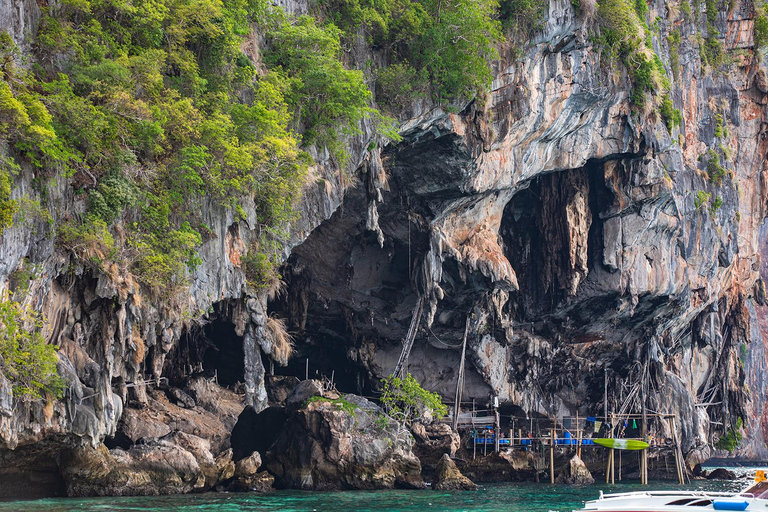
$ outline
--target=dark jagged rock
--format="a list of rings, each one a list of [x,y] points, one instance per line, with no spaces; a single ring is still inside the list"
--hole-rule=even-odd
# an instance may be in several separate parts
[[[737,478],[735,472],[731,471],[724,468],[716,468],[708,473],[706,476],[707,479],[712,480],[734,480]]]
[[[311,490],[409,488],[424,488],[424,483],[420,475],[421,468],[419,461],[412,452],[413,438],[408,431],[386,416],[380,408],[366,399],[352,395],[343,395],[343,403],[321,400],[311,402],[291,414],[278,438],[266,455],[267,468],[276,478],[276,483],[281,487]]]
[[[286,400],[301,381],[297,377],[289,376],[277,376],[271,375],[266,378],[267,391],[270,403],[270,405],[286,405]]]
[[[309,379],[300,382],[286,398],[285,403],[287,407],[301,407],[311,398],[315,396],[323,396],[323,389],[321,383],[315,380]]]
[[[432,487],[436,490],[476,490],[477,486],[468,478],[463,475],[459,470],[448,454],[444,454],[439,461],[436,467],[436,479]]]
[[[274,483],[274,477],[268,473],[263,471],[260,474],[258,470],[261,466],[261,458],[258,452],[254,452],[249,456],[239,460],[235,463],[234,479],[227,489],[234,491],[257,492],[267,492],[271,490]]]
[[[411,428],[415,441],[413,448],[414,454],[419,458],[422,468],[422,475],[428,479],[434,479],[436,468],[439,462],[446,453],[450,458],[455,456],[460,446],[460,436],[449,425],[442,423],[438,423],[424,424],[420,422],[415,422]]]
[[[535,481],[537,473],[535,466],[535,456],[532,452],[509,451],[503,451],[497,454],[492,452],[485,456],[479,455],[474,459],[469,455],[466,465],[462,467],[462,473],[474,482],[479,483],[506,482],[530,482]]]

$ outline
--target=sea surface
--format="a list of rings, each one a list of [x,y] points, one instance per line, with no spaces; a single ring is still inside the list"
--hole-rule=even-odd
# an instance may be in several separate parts
[[[322,492],[278,491],[264,495],[241,493],[215,493],[158,497],[90,498],[85,499],[63,498],[0,503],[0,511],[37,512],[154,512],[159,511],[196,512],[283,511],[307,512],[356,511],[402,511],[417,512],[442,511],[567,512],[580,509],[585,500],[595,499],[601,490],[608,492],[620,492],[647,489],[694,489],[710,491],[740,491],[745,481],[695,481],[685,487],[665,482],[652,482],[648,488],[633,482],[611,486],[597,483],[589,486],[573,486],[542,484],[496,484],[484,485],[476,492],[445,492],[430,490],[416,491],[408,490]]]

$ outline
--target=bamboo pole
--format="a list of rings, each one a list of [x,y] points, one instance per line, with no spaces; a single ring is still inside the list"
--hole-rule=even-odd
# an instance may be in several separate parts
[[[576,418],[576,439],[577,447],[576,452],[578,457],[581,458],[581,433],[579,419],[579,415],[577,411]]]
[[[470,320],[469,314],[467,315],[464,334],[462,344],[462,350],[461,354],[459,372],[458,372],[456,389],[454,407],[454,415],[452,427],[454,431],[457,430],[460,410],[460,403],[464,380],[464,374],[465,356]]]
[[[673,438],[673,444],[675,455],[675,462],[678,479],[679,484],[685,484],[685,474],[683,469],[680,450],[676,430],[675,418],[674,416],[670,419]]]
[[[554,458],[555,431],[554,427],[551,431],[550,448],[550,483],[553,484],[555,483]]]
[[[612,447],[611,451],[610,460],[611,465],[610,469],[611,473],[611,484],[615,484],[615,451]],[[611,438],[615,438],[615,414],[611,412]]]

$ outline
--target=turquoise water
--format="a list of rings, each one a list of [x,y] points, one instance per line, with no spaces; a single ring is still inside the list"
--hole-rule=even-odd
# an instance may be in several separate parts
[[[607,492],[621,492],[643,489],[696,489],[714,491],[740,490],[744,485],[739,482],[699,481],[686,486],[678,486],[663,482],[652,483],[648,488],[638,484],[571,486],[540,484],[501,484],[485,485],[475,492],[405,491],[398,490],[378,491],[316,492],[280,491],[265,495],[216,493],[159,497],[56,499],[0,503],[0,511],[37,512],[126,512],[130,511],[220,512],[251,511],[320,512],[343,511],[394,511],[413,512],[446,511],[563,512],[581,508],[584,501],[596,498],[600,490]]]

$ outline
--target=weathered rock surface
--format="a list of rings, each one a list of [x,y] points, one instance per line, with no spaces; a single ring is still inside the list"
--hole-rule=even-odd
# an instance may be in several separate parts
[[[731,471],[724,468],[716,468],[707,474],[706,478],[710,480],[716,479],[719,480],[734,480],[737,478],[735,472]]]
[[[234,479],[228,488],[230,490],[252,492],[266,492],[272,489],[274,482],[274,477],[266,472],[258,472],[262,462],[259,452],[254,452],[248,457],[238,460],[235,465]]]
[[[556,479],[557,483],[582,485],[583,484],[593,484],[595,481],[589,470],[581,459],[575,454],[569,461],[567,465],[560,471]]]
[[[413,448],[414,452],[421,462],[422,466],[426,465],[436,466],[446,453],[450,457],[454,457],[460,446],[460,435],[448,425],[443,423],[438,423],[424,424],[420,422],[415,422],[412,427],[411,431],[416,441]]]
[[[677,414],[676,432],[691,466],[711,455],[710,440],[744,416],[747,437],[740,454],[765,456],[768,431],[765,376],[768,371],[768,310],[763,283],[768,279],[768,234],[765,230],[768,80],[751,42],[754,6],[747,0],[722,3],[716,17],[717,38],[731,61],[716,73],[703,64],[698,41],[708,21],[684,16],[678,0],[648,2],[650,20],[659,20],[650,40],[671,83],[669,98],[682,115],[682,124],[669,130],[657,112],[632,111],[628,75],[619,67],[607,67],[568,0],[549,0],[547,20],[522,54],[503,47],[488,95],[449,113],[424,101],[409,107],[401,120],[402,142],[367,151],[375,127],[368,121],[350,142],[349,181],[325,152],[309,148],[315,159],[288,245],[285,295],[269,302],[266,293],[247,297],[240,253],[256,236],[256,205],[243,203],[244,219],[211,204],[199,204],[200,221],[211,228],[182,304],[157,304],[140,285],[114,267],[97,272],[59,252],[48,224],[31,218],[5,230],[0,241],[0,292],[9,289],[14,271],[35,267],[27,294],[51,322],[47,335],[59,348],[59,369],[67,384],[66,397],[51,404],[16,402],[6,379],[0,374],[0,478],[38,466],[53,475],[62,451],[88,445],[70,458],[66,481],[72,492],[90,493],[99,480],[124,467],[132,478],[106,487],[117,492],[160,491],[151,478],[181,492],[209,485],[209,460],[180,447],[140,445],[179,431],[207,440],[212,456],[228,449],[230,433],[245,403],[251,420],[268,405],[263,360],[273,350],[264,333],[268,309],[288,319],[299,350],[342,389],[366,392],[393,369],[418,299],[427,302],[408,370],[428,388],[452,397],[466,313],[473,310],[464,398],[484,401],[493,393],[528,414],[556,416],[594,415],[600,406],[606,368],[613,401],[622,404],[645,374],[651,384],[647,404],[652,410]],[[315,405],[291,418],[282,440],[287,456],[278,484],[304,488],[418,486],[408,435],[387,448],[380,438],[366,444],[358,425],[328,405]],[[463,472],[476,481],[527,479],[536,473],[529,455],[514,454],[469,463]],[[32,42],[39,12],[36,2],[0,0],[0,26],[25,50]],[[57,178],[44,192],[53,219],[84,212],[86,198]],[[232,443],[235,461],[268,450],[278,436],[272,433],[253,445]],[[32,169],[23,169],[15,178],[13,197],[38,197]],[[727,175],[718,183],[709,179],[701,154],[718,151]],[[672,70],[669,35],[680,31],[679,66]],[[308,12],[306,1],[280,0],[289,12]],[[655,434],[672,438],[672,424],[661,421]],[[158,461],[166,458],[177,468],[164,472]],[[241,417],[246,432],[258,423]],[[350,470],[367,467],[357,479]],[[297,394],[291,407],[305,403]]]
[[[449,455],[444,454],[439,461],[436,467],[436,479],[432,487],[436,490],[476,490],[478,486],[462,474],[451,459]]]
[[[344,395],[345,406],[326,400],[313,401],[292,413],[286,423],[282,433],[266,454],[267,468],[276,478],[277,486],[309,490],[408,488],[423,488],[425,484],[420,475],[420,462],[412,452],[413,440],[411,434],[385,415],[379,407],[364,398],[352,395]],[[348,411],[348,407],[354,407],[354,412]]]
[[[461,468],[463,474],[476,483],[509,482],[528,482],[535,481],[537,474],[535,463],[535,455],[530,452],[526,452],[505,450],[498,453],[490,453],[485,456],[479,455],[473,460],[470,452],[465,466]]]
[[[206,478],[204,473],[193,454],[174,444],[160,440],[149,444],[137,445],[126,451],[118,449],[109,451],[104,447],[93,449],[89,447],[66,454],[62,459],[61,472],[65,482],[68,496],[103,496],[154,495],[184,493],[206,489]]]

